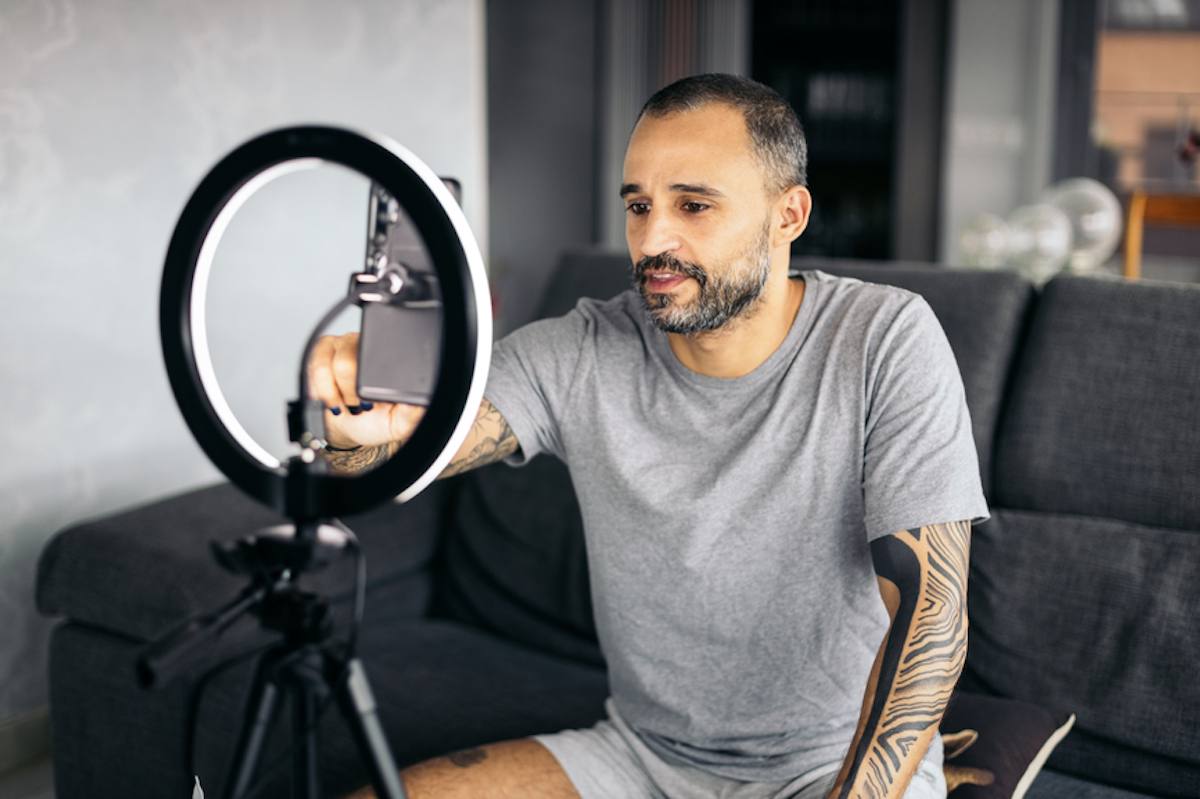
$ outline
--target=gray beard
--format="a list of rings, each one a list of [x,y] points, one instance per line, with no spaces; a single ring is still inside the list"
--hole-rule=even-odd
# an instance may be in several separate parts
[[[720,329],[735,319],[751,317],[761,302],[762,294],[770,273],[768,236],[766,229],[743,257],[750,267],[728,277],[714,278],[699,264],[680,261],[668,255],[645,258],[633,266],[633,279],[642,301],[643,306],[652,322],[664,332],[688,335]],[[644,277],[645,271],[663,269],[692,277],[699,285],[699,295],[689,304],[678,306],[669,294],[647,294]]]

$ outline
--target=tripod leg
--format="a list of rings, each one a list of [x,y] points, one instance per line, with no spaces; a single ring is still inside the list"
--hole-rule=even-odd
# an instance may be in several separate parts
[[[274,682],[274,658],[268,653],[260,663],[251,690],[246,713],[235,750],[235,755],[223,793],[225,799],[240,799],[250,786],[261,755],[262,747],[278,707],[279,689]]]
[[[360,752],[366,760],[378,799],[407,799],[394,759],[386,741],[383,729],[378,717],[376,704],[361,662],[355,658],[346,663],[345,677],[336,687],[338,701],[342,714],[353,732]]]
[[[327,693],[321,668],[320,652],[314,651],[291,668],[293,720],[293,766],[292,795],[304,799],[321,799],[320,782],[318,767],[318,708],[320,701]]]

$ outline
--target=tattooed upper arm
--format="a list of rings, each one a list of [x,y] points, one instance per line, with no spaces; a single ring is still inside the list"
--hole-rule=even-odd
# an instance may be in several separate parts
[[[490,401],[484,398],[468,436],[451,462],[441,473],[440,477],[452,476],[500,460],[513,454],[519,449],[519,442],[506,420]]]
[[[871,542],[870,548],[875,571],[878,576],[894,585],[902,600],[916,601],[921,593],[928,613],[966,614],[966,588],[969,558],[970,521],[957,521],[915,528],[880,537]]]

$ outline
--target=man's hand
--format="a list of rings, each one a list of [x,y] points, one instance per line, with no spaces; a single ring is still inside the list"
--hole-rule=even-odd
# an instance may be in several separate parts
[[[325,407],[324,417],[327,442],[333,449],[324,450],[324,456],[334,470],[344,474],[353,474],[375,466],[391,457],[411,436],[424,415],[424,407],[399,403],[362,402],[356,393],[357,375],[358,332],[339,336],[323,336],[315,345],[307,367],[310,398],[321,401]],[[519,443],[511,428],[495,406],[485,398],[481,403],[471,430],[454,457],[440,476],[446,477],[501,460],[519,450]]]
[[[327,443],[332,447],[350,452],[326,451],[326,456],[335,470],[350,473],[360,471],[390,457],[413,433],[424,414],[424,407],[399,403],[363,402],[357,394],[357,358],[359,333],[349,333],[339,336],[322,336],[315,345],[307,367],[310,399],[321,401],[325,407],[324,419]]]

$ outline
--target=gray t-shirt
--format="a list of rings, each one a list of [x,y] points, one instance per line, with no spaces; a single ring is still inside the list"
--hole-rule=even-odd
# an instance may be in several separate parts
[[[808,270],[801,273],[807,292],[782,345],[753,372],[732,380],[700,375],[680,363],[631,290],[605,302],[584,299],[564,317],[531,323],[496,344],[486,396],[504,416],[521,444],[514,466],[547,451],[567,462],[583,516],[598,638],[608,664],[611,695],[621,714],[656,753],[672,762],[694,765],[731,778],[755,781],[784,780],[844,759],[855,731],[871,666],[888,626],[867,543],[879,536],[927,524],[988,517],[960,374],[943,330],[925,300],[913,292]]]

